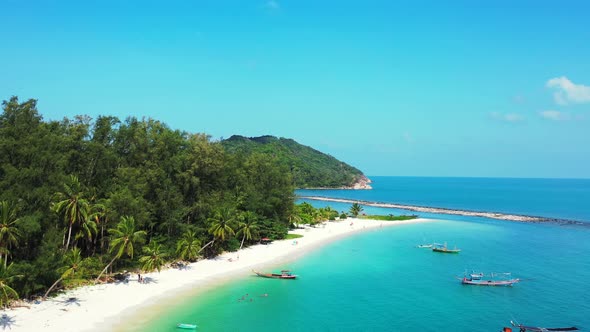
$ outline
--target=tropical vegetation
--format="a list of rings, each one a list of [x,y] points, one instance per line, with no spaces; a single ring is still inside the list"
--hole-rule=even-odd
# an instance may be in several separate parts
[[[98,116],[95,120],[83,115],[59,120],[44,121],[37,109],[37,100],[20,101],[16,96],[2,103],[0,118],[0,306],[5,306],[19,297],[29,298],[50,296],[53,291],[77,285],[111,281],[118,271],[129,270],[158,271],[168,264],[183,261],[191,262],[257,243],[263,238],[284,239],[289,229],[304,224],[314,225],[327,220],[333,220],[346,215],[328,207],[317,209],[307,203],[294,205],[295,178],[305,171],[312,175],[318,169],[293,168],[280,159],[282,155],[247,150],[243,153],[203,134],[195,134],[172,129],[157,120],[131,117],[124,120],[111,116]],[[350,180],[351,174],[340,176]],[[288,140],[289,147],[297,144]],[[337,182],[321,182],[325,185]]]
[[[173,129],[154,119],[129,117],[123,120],[112,116],[99,116],[95,119],[83,115],[68,119],[45,121],[37,109],[37,100],[20,101],[16,96],[2,103],[0,118],[0,284],[0,307],[19,297],[43,296],[70,284],[79,284],[81,280],[102,282],[110,280],[113,272],[121,270],[160,270],[165,264],[178,260],[192,261],[256,243],[263,237],[274,239],[284,238],[290,226],[289,217],[294,211],[294,187],[290,171],[272,155],[258,153],[229,153],[222,145],[205,134],[195,134]]]
[[[273,136],[247,137],[236,135],[222,141],[221,144],[228,152],[248,155],[258,153],[273,156],[277,162],[288,169],[292,175],[294,184],[298,188],[326,188],[351,187],[360,180],[366,178],[362,172],[356,168],[336,159],[334,157],[298,143],[292,139],[284,138],[278,138]]]
[[[356,217],[365,209],[358,203],[353,203],[350,208],[349,210],[350,214],[354,217]]]

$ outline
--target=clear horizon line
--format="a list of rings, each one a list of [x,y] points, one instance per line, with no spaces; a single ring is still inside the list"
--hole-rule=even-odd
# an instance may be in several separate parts
[[[534,179],[557,180],[590,180],[590,177],[585,178],[583,177],[532,177],[510,176],[457,176],[449,175],[445,176],[429,175],[368,175],[364,174],[370,179],[372,177],[390,177],[421,178],[467,178],[490,179]]]

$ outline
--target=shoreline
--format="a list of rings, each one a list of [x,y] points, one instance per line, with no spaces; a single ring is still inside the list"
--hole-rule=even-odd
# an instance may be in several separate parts
[[[377,230],[382,227],[390,227],[432,221],[422,218],[400,221],[384,221],[350,218],[341,221],[325,222],[320,226],[302,228],[289,232],[303,235],[303,237],[291,240],[278,240],[266,245],[259,244],[248,247],[236,252],[226,252],[212,259],[202,260],[188,265],[186,269],[167,269],[142,275],[146,283],[138,283],[136,274],[132,274],[128,282],[123,282],[79,287],[37,304],[30,304],[29,308],[23,307],[1,311],[9,317],[11,324],[4,327],[16,332],[37,330],[62,332],[73,331],[86,331],[123,330],[130,317],[141,317],[173,299],[192,295],[215,287],[221,283],[251,274],[250,270],[266,268],[296,260],[313,250],[347,236],[370,230]]]
[[[298,196],[297,199],[303,199],[332,202],[345,203],[358,203],[362,205],[370,206],[374,207],[391,208],[420,212],[454,215],[481,217],[502,220],[530,223],[540,223],[544,222],[564,224],[584,224],[584,222],[566,219],[552,218],[504,213],[475,211],[423,206],[407,205],[403,204],[376,202],[348,199],[333,198],[317,196]]]

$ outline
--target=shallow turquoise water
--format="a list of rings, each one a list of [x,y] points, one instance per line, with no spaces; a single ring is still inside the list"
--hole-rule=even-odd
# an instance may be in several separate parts
[[[439,221],[430,223],[381,228],[356,235],[325,246],[286,266],[276,266],[276,271],[287,266],[302,277],[295,281],[266,279],[251,276],[239,279],[156,313],[153,321],[136,329],[143,331],[175,331],[176,322],[196,322],[202,331],[498,331],[512,318],[527,324],[590,327],[589,285],[590,275],[590,229],[586,227],[512,223],[478,218],[474,220]],[[491,287],[463,286],[456,277],[471,269],[487,272],[512,272],[513,276],[524,280],[512,287]],[[440,254],[414,246],[425,241],[447,242],[462,249],[459,255]]]

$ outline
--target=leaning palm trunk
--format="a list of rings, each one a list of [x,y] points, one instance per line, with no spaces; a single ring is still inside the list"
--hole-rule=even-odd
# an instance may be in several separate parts
[[[241,242],[240,249],[241,250],[243,246],[245,238],[246,238],[246,237],[245,233],[244,235]]]
[[[104,274],[117,258],[117,256],[115,256],[105,267],[101,272],[97,278],[95,279],[94,284],[96,284],[99,280],[103,274]]]
[[[51,286],[44,295],[43,298],[43,300],[45,300],[50,292],[55,288],[55,286],[63,280],[63,276],[61,277],[55,282]]]
[[[215,242],[215,239],[214,239],[208,243],[199,250],[198,253],[199,253],[207,247]]]
[[[67,249],[68,250],[71,237],[72,225],[72,223],[70,223],[69,227],[68,236],[66,244],[65,250],[67,253]]]

